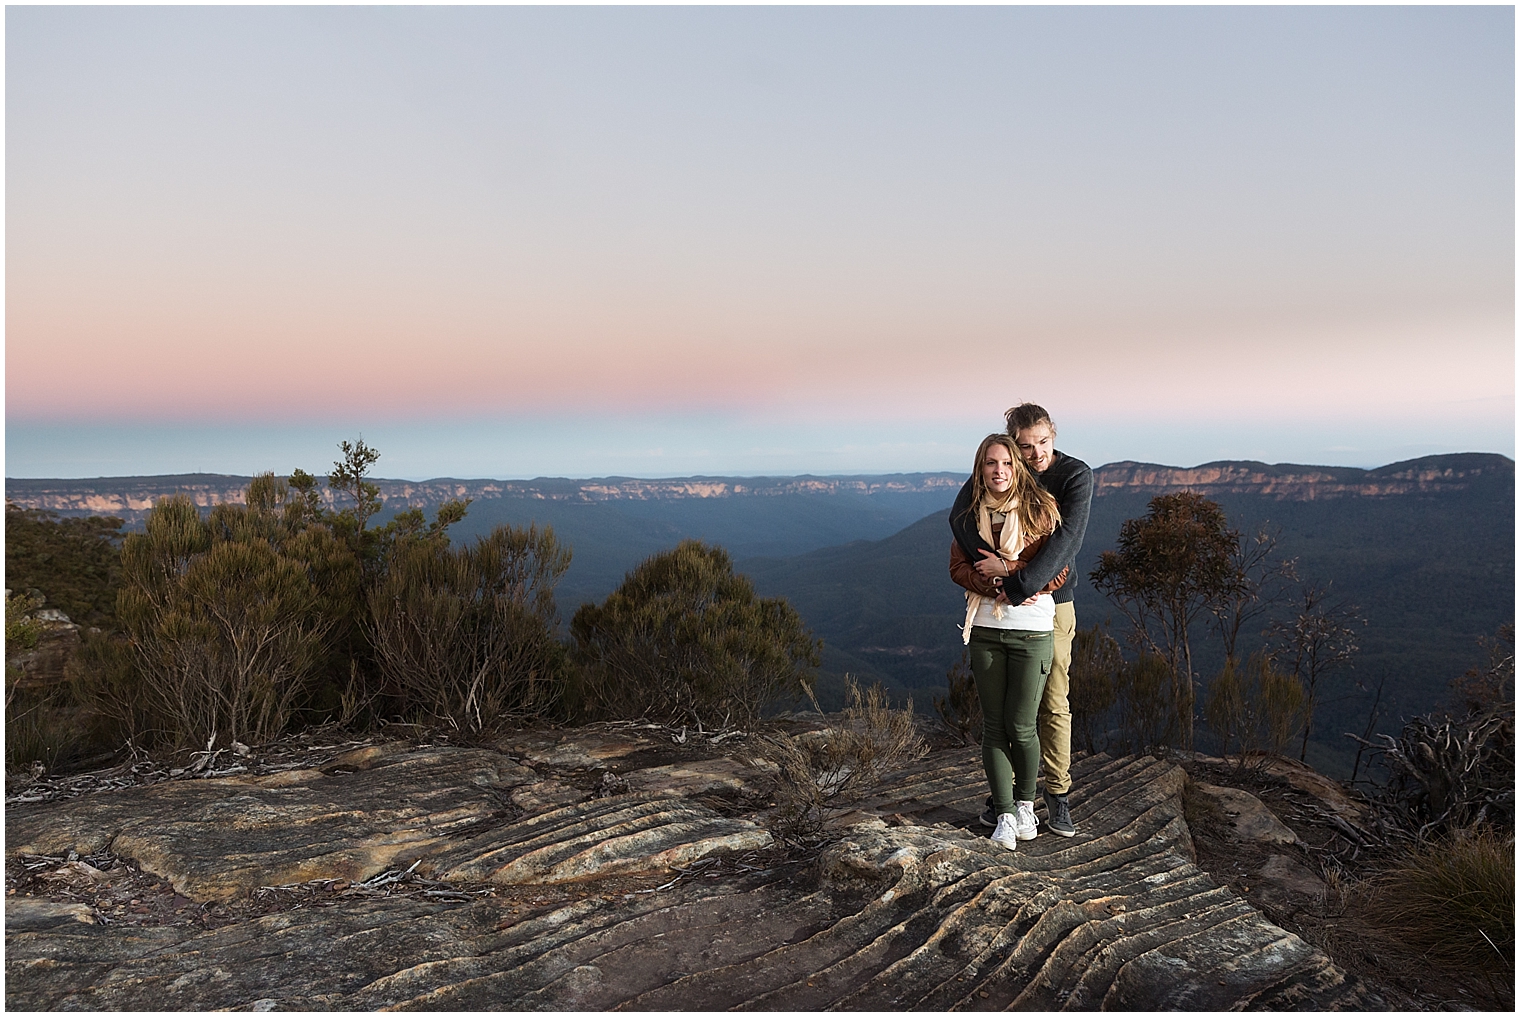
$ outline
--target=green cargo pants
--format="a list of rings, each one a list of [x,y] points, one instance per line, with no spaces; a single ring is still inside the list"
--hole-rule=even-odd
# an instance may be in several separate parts
[[[969,656],[983,713],[982,758],[997,814],[1014,812],[1014,801],[1033,801],[1036,793],[1036,779],[1041,753],[1037,729],[1037,713],[1052,662],[1053,633],[973,626],[969,639]]]

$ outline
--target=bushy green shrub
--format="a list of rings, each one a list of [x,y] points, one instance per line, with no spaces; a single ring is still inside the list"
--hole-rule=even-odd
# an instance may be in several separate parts
[[[308,692],[334,653],[331,638],[341,614],[333,605],[346,599],[357,578],[357,563],[322,523],[281,511],[286,491],[267,476],[250,493],[247,507],[220,505],[206,521],[184,496],[161,500],[148,515],[145,533],[129,535],[122,548],[124,586],[118,598],[118,618],[127,634],[137,668],[144,712],[162,724],[162,733],[176,744],[205,741],[210,734],[257,744],[285,733],[299,699]]]
[[[1281,670],[1269,655],[1254,654],[1239,668],[1232,658],[1228,658],[1219,676],[1211,683],[1205,709],[1205,716],[1210,727],[1221,740],[1221,753],[1228,754],[1233,743],[1243,764],[1252,752],[1263,762],[1281,753],[1306,721],[1307,698],[1303,684],[1294,674]]]
[[[1078,630],[1074,635],[1071,662],[1069,668],[1069,707],[1071,711],[1072,737],[1074,745],[1090,753],[1099,751],[1105,721],[1116,702],[1124,665],[1118,641],[1097,626]],[[1102,737],[1101,744],[1105,748],[1109,741]]]
[[[1142,652],[1138,658],[1123,665],[1116,674],[1115,698],[1117,713],[1117,732],[1110,749],[1122,752],[1143,752],[1177,743],[1178,713],[1171,699],[1174,672],[1164,657]]]
[[[735,725],[750,726],[775,700],[800,694],[812,682],[812,670],[819,662],[819,645],[784,598],[758,598],[748,578],[736,575],[725,550],[688,539],[673,550],[652,556],[629,573],[622,585],[600,605],[582,605],[571,622],[576,661],[581,668],[581,707],[591,716],[614,718],[644,717],[720,729]]]
[[[377,667],[398,694],[404,711],[447,722],[455,728],[479,733],[504,721],[542,717],[561,701],[567,674],[566,652],[554,637],[554,586],[570,564],[570,552],[558,543],[551,528],[501,526],[469,547],[451,548],[445,538],[420,539],[397,545],[383,578],[370,590],[368,599]]]
[[[89,743],[89,734],[66,684],[29,682],[17,659],[36,649],[45,633],[45,626],[34,615],[46,603],[39,593],[7,594],[5,603],[5,756],[8,770],[39,764],[48,771],[83,752]]]

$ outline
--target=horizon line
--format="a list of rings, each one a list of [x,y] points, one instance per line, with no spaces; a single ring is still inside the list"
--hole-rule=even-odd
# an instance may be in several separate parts
[[[439,476],[420,478],[394,477],[369,477],[368,481],[376,483],[491,482],[508,483],[618,481],[670,482],[675,481],[824,479],[880,477],[935,476],[967,476],[965,470],[920,470],[889,472],[766,474],[698,474],[655,476],[640,476],[609,474],[590,476],[479,477]],[[1252,459],[1216,459],[1190,466],[1184,466],[1128,459],[1109,462],[1090,468],[1095,472],[1120,466],[1139,466],[1184,471],[1229,464],[1250,464],[1275,468],[1294,467],[1328,470],[1370,472],[1408,463],[1458,456],[1492,456],[1514,463],[1514,458],[1498,452],[1465,451],[1437,453],[1394,461],[1371,467],[1343,466],[1298,462],[1271,463]],[[181,473],[99,475],[91,477],[48,476],[44,477],[6,476],[3,481],[76,481],[146,480],[185,477],[215,477],[233,480],[251,480],[262,474],[236,474],[194,471]],[[327,474],[313,474],[319,482],[327,483]],[[275,473],[276,479],[288,479],[290,474]]]

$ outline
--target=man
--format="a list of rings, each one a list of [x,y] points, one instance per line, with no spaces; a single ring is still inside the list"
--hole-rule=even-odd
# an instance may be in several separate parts
[[[1077,576],[1075,560],[1085,535],[1093,487],[1092,471],[1086,463],[1055,450],[1056,429],[1045,408],[1024,402],[1006,412],[1007,432],[1013,437],[1023,459],[1058,503],[1063,521],[1025,568],[1002,579],[1003,596],[1016,605],[1029,599],[1068,566],[1072,569],[1064,585],[1055,592],[1054,655],[1038,714],[1038,726],[1045,783],[1044,798],[1047,811],[1047,829],[1067,838],[1077,833],[1069,811],[1071,719],[1068,700],[1069,668],[1076,624],[1073,597]],[[987,577],[1001,576],[1005,569],[996,563],[996,552],[979,536],[970,507],[972,484],[968,478],[949,516],[954,539]],[[995,825],[996,817],[984,812],[980,821],[987,826]]]

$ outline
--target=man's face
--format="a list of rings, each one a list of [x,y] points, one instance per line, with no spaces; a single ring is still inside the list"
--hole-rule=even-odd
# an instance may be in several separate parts
[[[1020,429],[1015,436],[1015,442],[1024,461],[1037,473],[1044,473],[1054,460],[1054,432],[1048,423],[1042,422],[1027,428]]]

